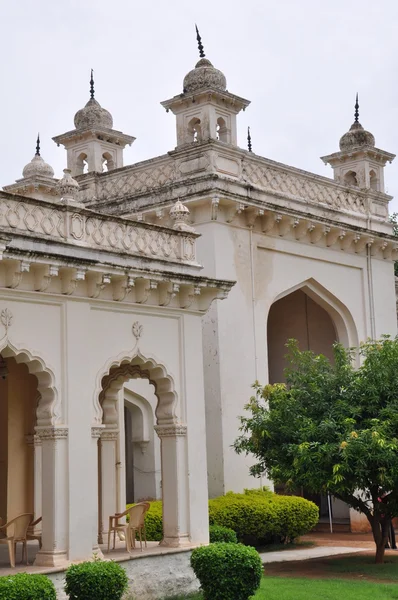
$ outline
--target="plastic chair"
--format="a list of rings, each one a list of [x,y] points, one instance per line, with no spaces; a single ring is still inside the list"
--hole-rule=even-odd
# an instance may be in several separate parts
[[[4,525],[0,526],[0,530],[6,530],[5,538],[0,538],[0,544],[8,544],[10,562],[11,568],[15,568],[15,551],[17,542],[22,542],[23,546],[22,557],[22,562],[26,557],[26,563],[28,566],[27,541],[27,530],[33,519],[33,514],[25,513],[14,518]]]
[[[36,525],[43,521],[41,516],[34,521],[30,523],[27,534],[27,540],[37,540],[39,543],[39,549],[43,548],[42,547],[42,534],[40,533],[35,533],[34,529]]]
[[[108,542],[108,554],[110,550],[110,538],[113,531],[113,550],[115,547],[115,542],[116,532],[123,532],[125,536],[127,550],[130,554],[135,545],[136,533],[139,533],[141,552],[142,550],[142,536],[144,536],[145,548],[147,545],[145,523],[145,516],[149,509],[151,503],[145,502],[139,503],[131,507],[122,513],[118,513],[109,517]],[[128,516],[128,523],[124,524],[119,523],[119,519],[125,516]]]

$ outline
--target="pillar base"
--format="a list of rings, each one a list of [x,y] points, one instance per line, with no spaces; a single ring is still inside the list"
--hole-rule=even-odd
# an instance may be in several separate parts
[[[49,552],[40,550],[37,554],[34,562],[34,566],[53,567],[63,567],[68,566],[69,563],[67,553],[65,552]]]
[[[104,559],[104,556],[102,551],[100,547],[98,546],[96,546],[92,548],[93,558],[99,559],[102,560]]]
[[[188,533],[184,535],[181,535],[176,537],[166,536],[163,539],[159,544],[160,546],[172,548],[188,547],[192,545],[190,541]]]

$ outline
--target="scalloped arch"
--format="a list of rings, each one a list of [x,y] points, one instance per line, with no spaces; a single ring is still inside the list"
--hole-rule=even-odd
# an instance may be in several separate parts
[[[158,400],[157,407],[155,412],[158,424],[172,424],[177,422],[176,409],[178,400],[173,377],[168,373],[166,368],[153,357],[143,356],[139,350],[132,355],[123,355],[109,361],[97,375],[95,391],[93,402],[94,406],[94,427],[103,424],[111,427],[117,423],[116,401],[120,390],[125,382],[132,378],[146,378],[155,387],[155,394]]]
[[[47,367],[43,359],[35,354],[24,348],[19,348],[13,345],[9,340],[0,341],[0,352],[4,358],[12,357],[19,363],[23,363],[27,366],[29,373],[35,375],[38,381],[38,392],[40,395],[36,413],[38,426],[53,426],[62,423],[62,416],[58,392],[55,383],[55,377],[53,371]]]

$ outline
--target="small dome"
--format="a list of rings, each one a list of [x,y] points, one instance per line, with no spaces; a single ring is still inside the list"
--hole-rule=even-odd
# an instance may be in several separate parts
[[[90,98],[86,105],[75,114],[74,121],[76,129],[83,129],[95,127],[100,127],[109,129],[113,129],[113,119],[111,114],[105,109],[101,107],[101,106],[95,98]]]
[[[54,177],[54,171],[50,165],[44,161],[40,154],[35,154],[31,162],[26,165],[23,170],[23,178],[27,178],[36,176],[40,176],[52,178]]]
[[[191,93],[202,89],[211,88],[224,91],[226,90],[227,84],[225,75],[219,70],[213,67],[212,63],[206,58],[201,58],[193,70],[192,70],[185,76],[183,84],[184,93]]]
[[[354,122],[350,128],[350,130],[342,136],[339,143],[340,149],[343,152],[352,150],[352,149],[364,146],[375,146],[375,139],[372,133],[365,130],[362,125],[358,122]]]
[[[69,199],[72,200],[76,199],[79,191],[79,185],[77,181],[71,176],[71,170],[67,169],[63,170],[64,175],[59,181],[57,185],[57,190],[61,197],[65,200]]]

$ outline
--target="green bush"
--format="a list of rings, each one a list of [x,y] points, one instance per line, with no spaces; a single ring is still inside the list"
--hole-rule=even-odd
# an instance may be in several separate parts
[[[85,562],[70,566],[67,570],[65,576],[66,582],[65,587],[65,591],[69,596],[70,600],[120,600],[128,586],[128,579],[125,571],[118,563],[111,561],[103,561],[97,560],[92,562]]]
[[[0,600],[56,600],[56,591],[52,582],[47,576],[34,574],[21,573],[14,575],[0,577]]]
[[[232,529],[216,525],[209,526],[210,543],[218,543],[222,542],[229,543],[236,543],[238,542],[236,533]]]
[[[262,573],[262,563],[259,555],[254,548],[240,544],[222,543],[196,548],[191,554],[191,566],[200,582],[205,600],[247,600],[254,595],[260,584]]]
[[[209,520],[210,526],[219,526],[234,530],[239,541],[256,545],[260,545],[272,543],[288,543],[312,530],[318,522],[319,512],[315,504],[303,498],[294,496],[281,496],[272,492],[267,488],[261,489],[245,490],[243,494],[229,492],[224,496],[209,500]],[[145,519],[147,535],[147,539],[151,541],[161,541],[163,536],[162,509],[161,501],[150,502],[150,508]],[[225,539],[216,541],[231,541]]]
[[[162,506],[162,501],[154,501],[150,503],[150,508],[146,515],[145,519],[146,535],[148,541],[161,541],[163,538]],[[130,508],[134,504],[128,504],[126,508]]]
[[[233,529],[236,533],[239,541],[249,542],[255,545],[290,542],[311,530],[317,524],[319,516],[318,509],[315,504],[301,497],[289,496],[281,496],[261,490],[246,490],[244,494],[228,493],[224,496],[209,500],[209,520],[211,525],[219,525]]]

